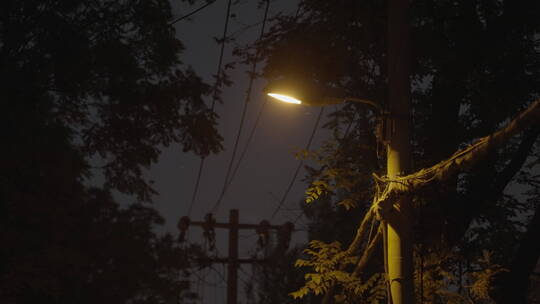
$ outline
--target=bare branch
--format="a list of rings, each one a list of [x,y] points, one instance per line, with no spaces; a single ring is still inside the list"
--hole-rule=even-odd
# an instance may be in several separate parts
[[[405,176],[398,177],[394,180],[386,180],[388,184],[384,192],[375,203],[383,211],[388,208],[389,201],[398,195],[426,185],[435,180],[444,181],[459,171],[463,171],[479,161],[491,150],[506,144],[511,137],[531,126],[540,122],[540,100],[535,100],[526,110],[522,112],[505,127],[498,131],[488,136],[481,138],[475,143],[463,149],[458,151],[448,159],[444,160],[433,166]]]
[[[357,265],[353,273],[357,277],[362,271],[366,265],[378,242],[382,237],[382,232],[384,223],[382,221],[379,225],[379,227],[375,236],[371,241],[364,252]]]

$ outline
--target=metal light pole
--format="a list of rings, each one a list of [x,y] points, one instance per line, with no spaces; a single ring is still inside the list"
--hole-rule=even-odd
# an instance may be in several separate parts
[[[388,70],[389,92],[389,106],[392,117],[391,121],[389,142],[387,148],[387,175],[390,180],[400,175],[406,174],[410,169],[410,97],[409,64],[410,60],[408,6],[408,0],[388,0]],[[388,274],[392,304],[414,304],[413,268],[412,255],[412,228],[411,199],[407,196],[403,196],[396,202],[386,220],[386,230]]]
[[[408,0],[388,0],[388,84],[389,92],[388,101],[390,117],[386,122],[387,162],[387,176],[390,181],[401,175],[407,174],[410,169],[410,83],[409,79],[410,71],[409,25],[408,14]],[[390,304],[414,304],[412,241],[412,211],[411,200],[407,195],[398,199],[385,217],[385,256],[390,287]],[[337,98],[339,93],[324,90],[312,83],[296,80],[282,79],[269,84],[266,89],[268,95],[282,101],[296,104],[319,105],[338,104],[347,101],[359,102],[373,106],[379,114],[386,115],[379,105],[369,100],[347,97]],[[393,187],[400,187],[396,183]]]

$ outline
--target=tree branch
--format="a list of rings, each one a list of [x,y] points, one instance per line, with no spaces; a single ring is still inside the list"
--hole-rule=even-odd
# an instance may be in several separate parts
[[[461,219],[455,222],[462,223],[457,227],[451,227],[452,235],[450,242],[458,241],[468,229],[470,223],[480,212],[484,211],[486,207],[491,206],[490,202],[494,201],[501,197],[505,189],[516,174],[520,171],[527,159],[540,133],[540,125],[527,130],[523,136],[518,148],[514,153],[510,161],[502,171],[495,177],[495,181],[489,184],[485,184],[484,187],[471,189],[471,193],[467,193],[461,203],[466,204],[469,202],[478,202],[473,205],[469,204],[468,207],[469,212],[461,213]],[[478,197],[480,193],[482,197]]]
[[[520,144],[512,159],[504,169],[497,177],[495,181],[495,188],[499,195],[503,193],[505,188],[512,179],[519,171],[523,165],[526,161],[529,154],[540,133],[540,125],[526,131]]]
[[[526,303],[529,286],[529,279],[540,256],[540,242],[537,241],[540,239],[540,206],[538,206],[530,223],[526,232],[521,240],[517,251],[510,266],[510,272],[501,274],[500,280],[498,280],[499,286],[495,289],[495,293],[493,296],[497,303]]]
[[[521,113],[505,127],[488,136],[479,139],[476,143],[471,145],[464,149],[458,151],[448,159],[444,160],[433,166],[419,171],[418,172],[391,180],[387,180],[387,186],[384,192],[376,202],[383,211],[387,209],[392,199],[401,194],[412,191],[426,185],[435,180],[440,181],[445,181],[459,171],[469,168],[483,158],[488,152],[505,144],[513,136],[534,124],[540,123],[540,99],[532,103],[526,110]]]
[[[403,194],[412,192],[414,190],[426,185],[435,180],[440,181],[444,181],[460,170],[464,170],[481,160],[488,152],[505,144],[513,136],[540,121],[540,99],[531,104],[526,110],[522,112],[504,128],[488,136],[479,139],[476,143],[456,152],[449,158],[431,167],[419,171],[415,173],[394,179],[389,179],[377,178],[387,183],[386,187],[382,194],[375,197],[372,205],[364,217],[356,233],[355,237],[346,251],[350,256],[362,243],[361,238],[365,231],[368,222],[375,215],[378,220],[384,220],[387,211],[391,209],[394,199]],[[358,274],[366,263],[382,234],[379,230],[373,241],[368,244],[366,249],[353,274]],[[502,173],[500,183],[502,184],[510,175],[510,180],[516,172],[511,173],[521,159],[514,159],[507,167],[508,171]],[[332,285],[323,299],[322,303],[328,303],[334,293],[335,285]]]
[[[375,236],[371,241],[364,252],[357,265],[353,273],[353,275],[358,276],[362,271],[367,264],[367,263],[377,244],[380,239],[381,239],[382,235],[383,224],[382,221],[380,225],[379,223],[379,227]]]

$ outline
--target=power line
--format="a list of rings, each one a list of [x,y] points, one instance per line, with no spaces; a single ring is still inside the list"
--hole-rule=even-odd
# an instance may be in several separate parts
[[[302,219],[304,214],[302,210],[301,213],[300,211],[292,222],[295,228],[295,231],[300,231],[309,232],[310,228],[310,224],[305,221]]]
[[[241,276],[239,276],[239,278],[245,286],[248,286],[254,282],[257,284],[261,284],[261,280],[252,273],[251,274],[246,271],[243,268],[241,264],[238,269],[239,269],[240,272],[246,276],[249,281],[247,281]]]
[[[250,144],[251,143],[254,136],[256,130],[259,124],[263,112],[268,101],[269,100],[265,99],[258,113],[253,127],[249,135],[243,150],[242,151],[234,169],[231,174],[229,180],[228,178],[226,187],[228,188],[232,182],[246,154]],[[218,200],[218,206],[223,196],[219,196],[221,197]]]
[[[225,284],[223,285],[219,285],[220,288],[225,288],[227,283],[227,280],[222,273],[218,270],[212,265],[211,264],[207,266],[212,270],[219,276],[220,282],[221,283]]]
[[[217,68],[216,79],[213,90],[212,99],[212,104],[211,108],[214,112],[218,89],[221,84],[221,71],[222,65],[227,32],[230,16],[230,11],[232,0],[229,0],[227,6],[226,15],[223,33],[221,42],[221,46],[219,58]],[[194,191],[192,196],[192,200],[189,209],[188,216],[191,215],[191,211],[196,199],[199,187],[202,174],[204,170],[205,161],[206,157],[202,156],[200,163]],[[218,0],[215,0],[212,2],[207,3],[207,7],[211,3],[212,3]]]
[[[205,267],[190,273],[190,275],[197,277],[197,284],[203,284],[210,287],[220,287],[224,286],[219,284],[222,282],[214,283],[210,282],[207,278],[209,275],[211,269],[208,269]],[[198,273],[200,272],[201,274]],[[198,288],[201,289],[203,288]]]
[[[173,25],[178,22],[183,20],[197,13],[207,7],[216,2],[218,0],[212,0],[214,1],[209,1],[204,5],[187,14],[177,18],[169,23],[169,25]]]
[[[270,218],[272,219],[282,207],[288,194],[290,191],[296,179],[301,167],[303,166],[303,160],[301,160],[294,172],[293,177],[286,190],[281,200]],[[308,150],[310,146],[315,133],[319,123],[325,107],[321,107],[321,109],[310,138],[306,147],[306,150]],[[297,7],[294,18],[295,22],[298,18],[303,4],[303,0],[300,0]],[[298,221],[302,213],[301,213],[294,222],[295,223]]]
[[[288,213],[285,213],[285,217],[289,220],[295,225],[298,220],[298,218],[296,216],[296,212],[300,212],[298,213],[302,214],[302,209],[287,208],[283,208],[283,206],[280,210],[284,211],[288,211]],[[277,207],[280,201],[281,200],[276,197],[270,192],[269,193],[272,197],[273,201],[270,201],[271,204]],[[293,219],[294,217],[294,221]]]
[[[231,4],[232,0],[229,0],[227,6],[225,22],[221,41],[221,46],[216,75],[216,81],[213,90],[212,111],[215,107],[215,103],[217,99],[217,93],[219,88],[221,84],[221,74],[223,58],[227,35],[229,21],[230,19],[230,14]]]
[[[282,198],[277,207],[274,211],[271,217],[271,219],[273,219],[279,210],[280,210],[284,203],[291,189],[295,182],[297,177],[300,170],[303,165],[303,160],[299,162],[299,163],[287,188]],[[321,107],[321,109],[318,116],[310,137],[305,149],[305,150],[309,150],[310,147],[315,134],[321,119],[322,115],[324,111],[324,107]]]
[[[257,49],[253,61],[251,69],[249,82],[248,87],[246,92],[246,96],[240,120],[239,128],[237,134],[230,161],[227,170],[224,182],[221,193],[218,199],[212,209],[212,213],[218,208],[225,194],[230,183],[229,179],[233,165],[237,150],[239,142],[242,132],[249,103],[250,103],[253,84],[255,77],[255,71],[256,71],[259,54],[260,52],[258,48]],[[264,34],[267,18],[270,4],[270,0],[266,0],[266,5],[262,24],[260,34],[258,40],[261,40]]]
[[[253,127],[249,135],[243,150],[234,169],[232,174],[228,182],[229,186],[230,184],[236,175],[237,172],[244,157],[253,138],[255,132],[258,126],[264,109],[269,99],[265,99],[260,109]]]
[[[247,31],[252,29],[252,28],[256,27],[261,24],[263,23],[261,22],[255,22],[257,23],[247,24],[242,24],[242,28],[239,29],[229,35],[229,37],[233,38],[237,38],[242,35]]]
[[[193,206],[196,200],[197,193],[198,191],[201,178],[204,165],[204,157],[201,157],[201,162],[200,160],[199,168],[196,181],[195,187],[193,192],[191,201],[190,205],[188,209],[188,216],[190,216],[192,211]]]
[[[355,118],[357,113],[355,112],[353,116],[349,122],[347,126],[343,136],[342,135],[342,140],[346,138],[348,135],[350,131]],[[303,215],[303,213],[301,210],[299,214],[298,214],[293,222],[293,223],[296,227],[297,222],[300,220]],[[308,227],[306,226],[308,225],[304,224],[305,227]],[[340,145],[341,147],[341,142]]]

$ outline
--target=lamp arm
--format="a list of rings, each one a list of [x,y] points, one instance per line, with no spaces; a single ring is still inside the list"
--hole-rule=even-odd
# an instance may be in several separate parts
[[[383,113],[381,105],[375,102],[370,100],[353,97],[347,97],[343,99],[346,101],[361,103],[370,105],[375,108],[379,113]]]
[[[365,104],[371,106],[375,111],[376,120],[375,135],[377,143],[377,156],[383,155],[383,151],[386,147],[388,143],[390,136],[390,131],[389,126],[392,125],[390,113],[384,110],[382,106],[378,103],[371,100],[353,97],[347,97],[343,99],[346,101],[355,102]]]

